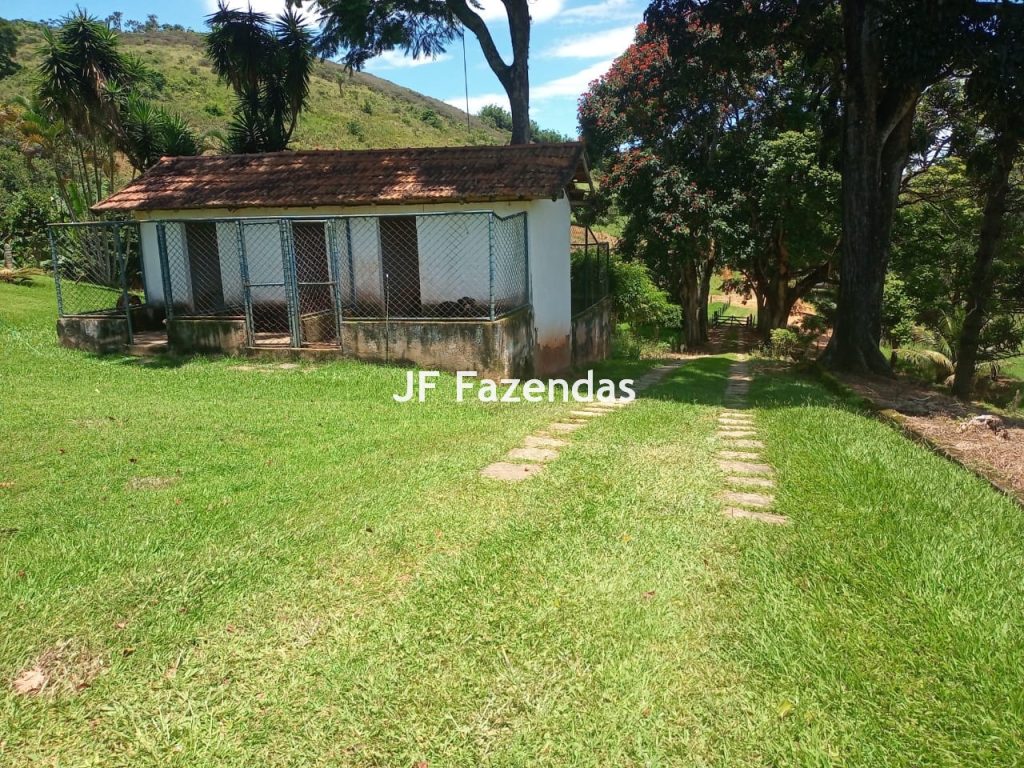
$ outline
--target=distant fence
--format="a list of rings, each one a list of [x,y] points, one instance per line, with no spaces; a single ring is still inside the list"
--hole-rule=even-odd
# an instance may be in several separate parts
[[[599,242],[589,227],[584,227],[582,238],[575,239],[571,244],[571,310],[574,317],[610,295],[610,245],[606,242]]]

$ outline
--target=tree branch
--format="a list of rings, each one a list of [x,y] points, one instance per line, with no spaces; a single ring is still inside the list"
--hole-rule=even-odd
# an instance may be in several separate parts
[[[482,51],[489,66],[504,86],[509,87],[508,81],[512,67],[505,62],[495,45],[489,30],[481,16],[472,9],[465,0],[446,0],[449,7],[462,24],[477,37]]]

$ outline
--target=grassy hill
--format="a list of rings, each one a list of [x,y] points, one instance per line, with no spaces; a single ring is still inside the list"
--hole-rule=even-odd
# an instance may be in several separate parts
[[[314,70],[309,108],[303,113],[292,144],[295,149],[326,148],[380,148],[406,146],[441,146],[506,143],[509,136],[472,117],[467,128],[465,113],[445,103],[365,73],[350,74],[333,62],[320,62]],[[201,34],[185,30],[156,30],[121,34],[122,46],[164,76],[166,82],[155,101],[184,117],[200,131],[226,130],[232,110],[233,92],[217,79],[204,55]],[[29,22],[18,22],[19,35],[17,60],[23,69],[0,82],[0,103],[32,92],[43,26]]]

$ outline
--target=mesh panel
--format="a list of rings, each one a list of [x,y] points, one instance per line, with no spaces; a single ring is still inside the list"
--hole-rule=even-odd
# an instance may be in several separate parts
[[[489,240],[488,217],[470,214],[454,214],[443,216],[418,216],[417,229],[419,260],[418,286],[420,294],[421,316],[431,318],[485,318],[489,316],[490,293],[488,257]]]
[[[243,227],[245,258],[249,282],[252,334],[254,343],[258,345],[279,346],[288,346],[292,344],[293,330],[289,309],[288,270],[290,266],[288,234],[280,221],[269,221],[244,222]]]
[[[62,315],[107,314],[124,315],[126,306],[138,306],[145,303],[140,257],[138,224],[128,222],[102,222],[64,226],[56,225],[50,227],[54,273],[58,287],[59,310]]]
[[[295,265],[295,277],[302,342],[308,344],[335,343],[338,339],[334,300],[334,284],[331,266],[329,229],[326,221],[293,222],[291,226]]]
[[[172,316],[241,316],[243,312],[243,286],[239,262],[236,225],[232,222],[190,221],[188,222],[164,222],[165,262],[171,296]]]
[[[609,270],[610,248],[608,243],[598,243],[588,229],[586,243],[573,243],[571,247],[571,303],[573,316],[580,313],[607,297],[610,292]]]
[[[493,216],[494,286],[494,302],[496,315],[507,313],[526,305],[529,300],[528,280],[526,254],[526,213],[521,213],[505,218]]]

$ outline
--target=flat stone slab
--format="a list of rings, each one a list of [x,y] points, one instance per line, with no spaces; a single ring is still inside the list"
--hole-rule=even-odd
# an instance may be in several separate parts
[[[761,449],[765,447],[762,441],[755,439],[746,439],[743,438],[739,439],[730,439],[729,444],[730,449],[735,448],[740,448]]]
[[[748,429],[724,428],[719,427],[718,436],[728,439],[733,438],[751,438],[756,437],[756,431]]]
[[[755,511],[739,508],[727,508],[722,513],[728,517],[738,519],[747,519],[769,524],[784,525],[790,523],[789,518],[781,515]]]
[[[717,457],[721,459],[730,459],[744,461],[749,461],[758,462],[760,458],[760,454],[753,452],[726,450],[722,450],[717,452]]]
[[[731,486],[741,486],[765,488],[774,488],[774,482],[771,478],[760,476],[729,476],[725,478],[725,484]]]
[[[729,460],[720,460],[718,463],[720,469],[725,472],[732,473],[754,475],[768,475],[772,474],[772,469],[770,465],[760,463],[744,462]]]
[[[484,468],[480,471],[481,476],[493,479],[511,482],[516,482],[524,480],[542,471],[543,466],[539,464],[517,464],[506,462],[496,462]]]
[[[509,459],[544,462],[551,461],[558,457],[558,452],[549,448],[526,447],[511,449],[507,455]]]
[[[719,494],[719,498],[728,503],[738,506],[748,506],[764,508],[770,507],[774,500],[773,496],[754,492],[730,491],[724,491]]]
[[[545,436],[531,435],[524,438],[524,446],[534,448],[554,448],[563,447],[568,445],[567,441]]]
[[[571,432],[579,429],[583,427],[585,423],[570,423],[556,422],[549,425],[549,429],[559,432]]]
[[[588,418],[606,415],[604,413],[596,411],[590,410],[575,410],[570,412],[570,415],[576,417]]]
[[[732,416],[720,416],[718,420],[720,424],[730,426],[752,426],[754,422],[753,417],[748,416],[744,417]]]

